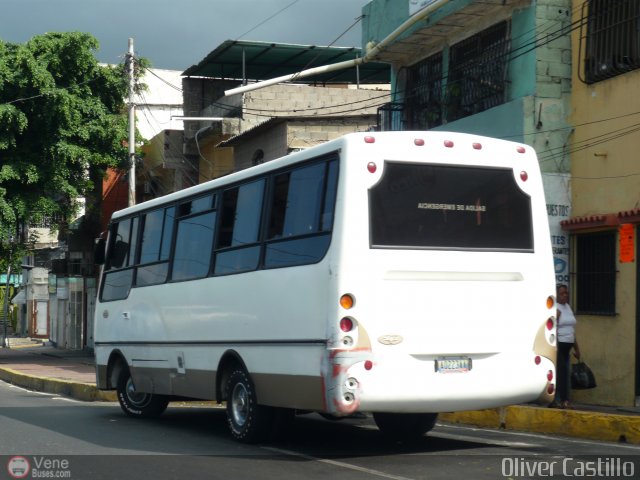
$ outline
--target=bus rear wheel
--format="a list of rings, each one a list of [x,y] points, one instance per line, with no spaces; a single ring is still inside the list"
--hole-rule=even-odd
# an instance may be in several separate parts
[[[232,372],[228,379],[226,387],[227,397],[226,412],[230,433],[235,440],[247,443],[255,443],[265,440],[270,434],[274,425],[274,408],[257,404],[257,398],[254,386],[247,372],[241,369],[237,369]]]
[[[386,436],[396,440],[416,440],[420,438],[434,427],[437,417],[437,413],[397,413],[377,412],[373,414],[375,422],[381,432]]]
[[[118,376],[117,389],[117,397],[122,410],[129,416],[140,418],[154,418],[160,416],[168,406],[169,400],[168,396],[139,392],[136,391],[134,384],[129,371],[127,368],[123,368]]]

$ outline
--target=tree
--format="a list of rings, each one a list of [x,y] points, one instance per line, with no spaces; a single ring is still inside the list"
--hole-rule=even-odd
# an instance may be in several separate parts
[[[101,186],[101,180],[107,168],[128,168],[127,139],[128,134],[124,100],[127,96],[128,84],[125,65],[112,67],[99,65],[94,54],[98,47],[97,39],[86,33],[71,32],[67,33],[50,33],[34,37],[23,45],[0,42],[0,243],[6,251],[8,235],[17,235],[17,226],[47,219],[55,230],[63,227],[78,211],[77,198],[88,198],[86,220],[95,217],[96,202],[89,202],[91,198],[100,199],[96,192]]]

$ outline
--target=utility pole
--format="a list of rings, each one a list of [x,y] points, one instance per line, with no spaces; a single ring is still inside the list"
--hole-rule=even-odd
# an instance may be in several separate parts
[[[11,265],[13,249],[13,237],[10,233],[8,237],[9,245],[9,253],[6,282],[4,294],[4,303],[3,307],[4,313],[4,328],[3,335],[2,348],[9,348],[9,344],[7,338],[7,324],[9,321],[8,307],[9,295],[9,290],[11,271]]]
[[[129,150],[129,179],[128,202],[128,206],[133,206],[136,202],[136,191],[135,182],[136,178],[135,165],[136,161],[135,152],[135,104],[134,100],[135,88],[135,58],[134,53],[133,38],[128,38],[128,56],[129,90]]]

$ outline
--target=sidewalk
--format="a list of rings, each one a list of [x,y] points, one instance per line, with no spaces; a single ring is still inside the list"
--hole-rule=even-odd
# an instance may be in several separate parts
[[[95,363],[93,355],[85,351],[65,350],[55,348],[30,339],[20,339],[11,337],[9,341],[9,348],[0,348],[0,380],[32,390],[65,395],[84,401],[116,401],[115,392],[98,390],[95,381]]]
[[[553,434],[596,440],[640,444],[640,408],[624,408],[577,405],[575,410],[564,410],[526,405],[519,405],[488,410],[439,414],[439,420],[444,422],[465,424],[483,427]],[[66,395],[82,401],[116,401],[115,391],[99,391],[95,384],[95,364],[93,355],[85,351],[62,350],[26,339],[10,338],[10,348],[0,348],[0,380],[32,390]]]

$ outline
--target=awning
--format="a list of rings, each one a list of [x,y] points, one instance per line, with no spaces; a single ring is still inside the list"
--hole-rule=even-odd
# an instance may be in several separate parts
[[[284,44],[250,41],[226,40],[196,65],[185,70],[182,75],[188,77],[203,77],[240,80],[244,77],[249,80],[264,80],[295,73],[308,68],[355,59],[364,56],[359,48],[351,47],[331,47],[307,45]],[[369,62],[357,68],[353,68],[321,74],[305,79],[304,83],[336,83],[365,84],[390,83],[391,69],[389,63]]]
[[[615,213],[571,217],[571,218],[560,222],[562,229],[566,231],[576,231],[599,228],[616,228],[623,224],[640,224],[640,209],[631,209],[633,210],[622,211]]]

